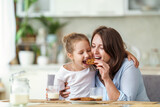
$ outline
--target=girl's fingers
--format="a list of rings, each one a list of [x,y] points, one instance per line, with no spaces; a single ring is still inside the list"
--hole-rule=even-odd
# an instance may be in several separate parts
[[[69,96],[70,92],[60,92],[60,95],[65,98],[67,97],[65,96]]]
[[[71,88],[68,86],[65,87],[66,90]]]
[[[65,95],[62,97],[66,98],[70,95]]]

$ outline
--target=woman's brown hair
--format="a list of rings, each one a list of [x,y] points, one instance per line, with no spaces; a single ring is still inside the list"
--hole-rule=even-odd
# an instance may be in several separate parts
[[[109,74],[111,79],[113,79],[116,73],[117,73],[121,66],[125,57],[126,57],[126,53],[123,41],[119,33],[114,29],[109,27],[101,26],[100,27],[96,29],[93,33],[91,41],[91,45],[92,43],[92,41],[95,35],[97,34],[101,37],[103,44],[104,51],[110,56],[110,58],[109,62],[106,62],[109,64],[110,68],[110,72]]]

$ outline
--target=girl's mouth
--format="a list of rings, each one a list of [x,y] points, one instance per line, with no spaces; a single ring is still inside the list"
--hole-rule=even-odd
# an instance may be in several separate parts
[[[82,63],[85,64],[86,64],[86,60],[83,60]]]

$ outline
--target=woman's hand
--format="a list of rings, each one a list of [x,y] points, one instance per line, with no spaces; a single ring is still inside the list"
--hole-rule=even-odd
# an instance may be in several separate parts
[[[98,71],[99,70],[102,80],[106,80],[110,79],[109,72],[110,67],[109,66],[107,63],[101,60],[95,60],[94,62],[97,67]]]
[[[135,56],[130,53],[131,52],[126,51],[129,62],[131,60],[133,60],[135,67],[138,68],[139,64],[139,62]]]

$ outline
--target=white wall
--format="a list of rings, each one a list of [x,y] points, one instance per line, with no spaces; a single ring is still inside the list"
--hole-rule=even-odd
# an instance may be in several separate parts
[[[63,28],[63,35],[65,35],[72,32],[78,32],[82,33],[89,34],[91,35],[94,29],[101,25],[103,25],[115,28],[120,33],[123,38],[124,41],[136,46],[142,51],[149,50],[152,48],[156,48],[160,49],[160,41],[159,43],[160,35],[160,16],[127,16],[123,17],[112,17],[94,18],[62,18],[63,21],[70,21],[68,25]]]
[[[77,18],[61,18],[61,21],[69,21],[69,24],[63,28],[63,33],[61,34],[65,35],[72,32],[78,32],[86,34],[91,36],[94,29],[101,25],[103,25],[115,28],[121,35],[123,38],[124,42],[130,45],[136,46],[140,51],[141,52],[141,56],[147,53],[151,52],[152,49],[155,48],[159,49],[160,52],[160,41],[159,43],[160,37],[160,16],[125,16],[123,17],[93,17],[83,18],[85,17]]]

